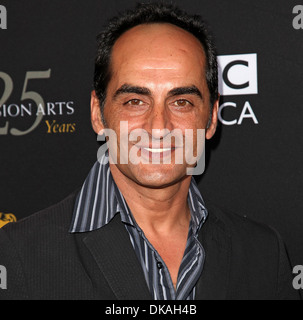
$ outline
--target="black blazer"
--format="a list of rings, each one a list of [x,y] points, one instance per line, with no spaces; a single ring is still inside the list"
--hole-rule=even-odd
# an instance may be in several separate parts
[[[141,267],[130,242],[128,234],[118,215],[105,227],[91,232],[72,234],[68,232],[71,221],[76,192],[60,203],[17,222],[8,224],[0,230],[0,264],[7,268],[7,289],[0,289],[0,299],[52,299],[151,300],[152,298],[147,287]],[[228,214],[206,203],[209,215],[199,234],[199,238],[205,250],[206,257],[203,271],[196,288],[196,299],[299,299],[298,292],[292,288],[292,273],[281,238],[273,229],[234,214]]]

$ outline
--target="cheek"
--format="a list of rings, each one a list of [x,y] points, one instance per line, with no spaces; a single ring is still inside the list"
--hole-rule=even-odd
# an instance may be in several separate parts
[[[205,129],[208,121],[208,115],[206,118],[205,114],[207,113],[204,114],[200,112],[196,112],[190,115],[188,115],[188,114],[173,120],[173,126],[175,129],[178,128],[182,130],[183,132],[187,129],[191,129],[194,131],[198,129]]]

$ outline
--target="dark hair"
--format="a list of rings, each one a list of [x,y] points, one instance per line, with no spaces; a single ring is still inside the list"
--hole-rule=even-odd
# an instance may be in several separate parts
[[[142,4],[136,6],[134,10],[127,11],[118,16],[111,19],[106,29],[99,34],[97,38],[98,44],[97,53],[95,61],[94,84],[94,88],[100,103],[102,117],[107,88],[111,77],[110,62],[112,49],[117,39],[126,31],[140,24],[163,23],[169,23],[177,26],[187,31],[195,36],[201,43],[205,51],[207,64],[206,69],[206,79],[210,95],[210,101],[211,109],[218,96],[218,76],[216,50],[203,20],[197,15],[191,15],[170,4],[156,3]]]

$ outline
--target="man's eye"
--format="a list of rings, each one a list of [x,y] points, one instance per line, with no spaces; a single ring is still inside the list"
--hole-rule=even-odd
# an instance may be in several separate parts
[[[182,99],[178,99],[180,100],[176,100],[174,103],[175,106],[181,107],[185,107],[189,105],[191,105],[193,104],[188,101],[189,100]]]
[[[132,99],[128,101],[125,103],[133,106],[138,106],[143,104],[143,101],[142,101],[138,99]]]

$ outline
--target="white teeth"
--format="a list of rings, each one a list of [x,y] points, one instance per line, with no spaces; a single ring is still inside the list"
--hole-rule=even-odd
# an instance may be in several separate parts
[[[155,153],[159,153],[171,150],[171,148],[166,148],[160,149],[152,148],[154,149],[150,148],[142,148],[150,152]]]

